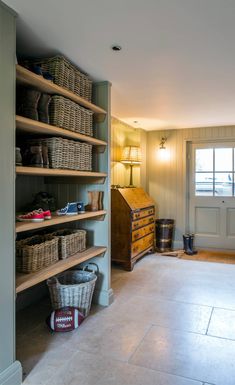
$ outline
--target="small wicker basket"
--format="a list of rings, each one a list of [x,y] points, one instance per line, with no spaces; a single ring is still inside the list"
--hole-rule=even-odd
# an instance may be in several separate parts
[[[54,237],[58,237],[59,243],[58,242],[59,259],[65,259],[74,254],[78,252],[83,252],[86,248],[86,232],[85,230],[69,229],[62,229],[46,235],[49,239]]]
[[[84,135],[93,136],[93,132],[92,123],[93,112],[62,96],[54,95],[51,99],[49,106],[49,116],[50,124],[68,130],[77,132]]]
[[[36,235],[31,237],[30,237],[16,242],[16,267],[17,271],[25,273],[30,273],[35,272],[44,268],[58,261],[58,237],[53,237],[50,239],[46,239],[46,237],[42,235]]]
[[[47,280],[47,284],[49,289],[52,306],[55,310],[66,306],[77,307],[82,312],[85,317],[87,317],[90,311],[91,303],[97,277],[94,271],[90,272],[85,270],[87,266],[82,270],[74,270],[66,271],[58,275]]]

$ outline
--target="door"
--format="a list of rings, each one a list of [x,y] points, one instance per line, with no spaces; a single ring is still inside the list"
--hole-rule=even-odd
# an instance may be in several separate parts
[[[189,216],[188,220],[189,226],[189,230],[195,234],[195,245],[198,247],[228,249],[235,249],[235,175],[235,143],[222,143],[191,144],[189,154],[189,184],[188,188],[189,198],[188,212]]]

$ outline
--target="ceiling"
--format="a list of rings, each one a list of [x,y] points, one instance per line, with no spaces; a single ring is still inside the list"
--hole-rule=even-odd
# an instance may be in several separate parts
[[[76,63],[96,81],[109,80],[112,84],[112,115],[135,127],[139,127],[149,130],[169,129],[191,127],[229,125],[235,125],[235,27],[235,0],[68,0],[64,1],[54,0],[4,0],[5,3],[18,12],[17,33],[17,41],[19,52],[30,55],[40,55],[62,53]],[[115,53],[110,47],[118,43],[123,49]]]

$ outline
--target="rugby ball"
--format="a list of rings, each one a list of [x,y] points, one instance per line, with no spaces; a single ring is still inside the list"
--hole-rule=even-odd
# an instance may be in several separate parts
[[[72,307],[63,307],[63,308],[52,311],[46,321],[47,324],[52,331],[59,332],[66,332],[71,331],[79,327],[82,322],[83,322],[84,318],[83,314],[76,308]]]

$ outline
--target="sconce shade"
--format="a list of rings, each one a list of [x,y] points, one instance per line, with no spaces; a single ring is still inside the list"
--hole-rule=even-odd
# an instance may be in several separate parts
[[[141,151],[140,147],[136,146],[126,146],[123,148],[121,160],[122,163],[131,164],[140,164],[142,159],[141,158]]]

